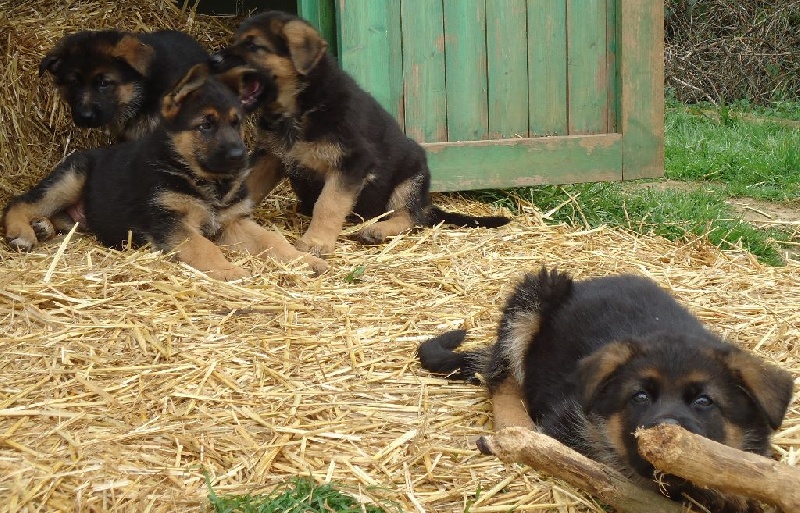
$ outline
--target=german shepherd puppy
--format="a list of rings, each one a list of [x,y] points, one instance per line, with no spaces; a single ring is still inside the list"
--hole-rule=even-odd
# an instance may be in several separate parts
[[[159,121],[160,101],[162,96],[195,65],[207,62],[209,56],[205,49],[189,35],[176,31],[161,31],[138,34],[114,30],[82,31],[64,36],[42,60],[39,67],[39,75],[50,72],[62,98],[69,104],[74,124],[84,128],[106,127],[117,140],[135,140],[154,130]]]
[[[780,426],[792,396],[793,379],[788,372],[726,342],[706,329],[691,313],[651,280],[631,275],[620,275],[575,282],[565,273],[543,269],[537,274],[527,274],[508,299],[497,332],[497,342],[489,348],[460,352],[455,351],[467,335],[463,330],[449,332],[421,343],[417,353],[423,368],[452,378],[477,382],[479,374],[492,395],[496,429],[512,425],[533,427],[584,454],[644,483],[653,483],[654,467],[639,455],[634,431],[666,422],[740,450],[768,455],[770,435]],[[683,493],[703,498],[712,511],[748,511],[747,507],[720,507],[719,498],[693,487],[674,476],[665,476],[662,490],[678,501]]]
[[[331,253],[346,219],[369,219],[389,213],[387,217],[361,230],[358,236],[365,243],[376,243],[418,225],[429,226],[442,222],[461,226],[496,227],[509,222],[506,217],[476,217],[446,212],[432,204],[429,196],[430,176],[424,149],[404,134],[393,117],[346,73],[326,51],[328,44],[312,26],[299,17],[273,10],[248,18],[239,26],[232,45],[212,57],[218,70],[245,63],[270,74],[279,87],[276,101],[261,103],[257,152],[259,158],[248,181],[251,196],[257,204],[286,173],[299,200],[299,211],[312,217],[309,228],[296,245],[299,249],[317,254]]]
[[[258,91],[270,95],[269,80],[240,67],[220,76],[210,76],[206,64],[195,65],[165,96],[161,104],[161,123],[155,131],[136,141],[74,153],[31,190],[11,201],[4,214],[5,232],[11,246],[28,251],[40,240],[52,236],[54,228],[50,218],[78,203],[83,196],[86,226],[103,244],[113,247],[123,246],[131,235],[133,245],[150,244],[157,249],[176,252],[178,259],[219,279],[229,280],[247,276],[245,271],[229,262],[215,242],[255,254],[265,253],[284,261],[301,258],[316,272],[323,272],[327,266],[325,261],[294,249],[279,233],[266,230],[250,218],[252,206],[244,181],[248,172],[248,159],[243,137],[241,100]]]

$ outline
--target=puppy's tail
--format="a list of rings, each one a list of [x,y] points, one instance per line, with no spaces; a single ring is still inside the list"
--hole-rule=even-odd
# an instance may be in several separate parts
[[[446,211],[432,204],[428,209],[425,221],[426,226],[432,226],[439,223],[443,223],[461,227],[476,228],[482,227],[485,228],[494,228],[502,226],[510,222],[509,218],[501,216],[471,216],[464,214]]]
[[[478,383],[476,373],[481,371],[488,352],[487,350],[482,350],[459,352],[455,351],[463,342],[466,336],[466,330],[453,330],[422,342],[418,348],[417,355],[423,368],[431,372],[444,375],[449,379]]]

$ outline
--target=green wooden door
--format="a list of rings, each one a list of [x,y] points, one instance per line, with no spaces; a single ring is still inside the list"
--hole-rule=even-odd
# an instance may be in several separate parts
[[[334,44],[341,64],[396,117],[407,134],[423,144],[428,153],[435,191],[630,179],[663,175],[663,1],[619,0],[334,0],[300,0],[298,12],[318,25]]]

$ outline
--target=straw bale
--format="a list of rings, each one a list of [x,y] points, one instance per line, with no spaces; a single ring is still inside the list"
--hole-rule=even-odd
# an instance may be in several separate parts
[[[434,378],[418,368],[414,353],[418,342],[445,329],[468,327],[475,344],[491,342],[501,306],[517,278],[545,263],[571,271],[578,278],[628,271],[651,276],[724,336],[798,373],[800,263],[793,261],[783,268],[763,267],[747,253],[723,253],[701,240],[678,243],[606,228],[584,231],[543,224],[540,211],[528,205],[512,224],[495,230],[425,229],[377,246],[363,246],[342,237],[328,273],[317,278],[301,266],[232,255],[255,276],[232,284],[215,281],[165,255],[146,250],[113,251],[80,234],[58,238],[25,255],[0,248],[0,511],[198,511],[206,502],[205,471],[218,493],[261,493],[299,474],[337,483],[367,500],[395,502],[399,511],[462,511],[469,502],[473,513],[550,510],[600,513],[604,510],[582,491],[478,453],[473,441],[492,430],[490,406],[484,389]],[[215,46],[226,29],[214,21],[191,17],[167,1],[132,4],[46,0],[0,2],[0,172],[3,200],[27,187],[67,152],[99,140],[71,128],[65,110],[35,73],[39,58],[64,32],[89,27],[184,28]],[[283,187],[258,212],[259,221],[285,231],[292,241],[307,225],[307,219],[294,214],[291,194]],[[800,438],[800,413],[796,400],[774,444],[779,458],[795,466]],[[493,208],[446,196],[436,196],[444,206],[477,214],[496,213]],[[361,266],[364,275],[350,279]]]

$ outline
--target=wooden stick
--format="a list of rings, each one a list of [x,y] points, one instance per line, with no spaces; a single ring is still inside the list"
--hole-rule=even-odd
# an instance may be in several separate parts
[[[676,425],[660,425],[653,428],[637,430],[639,453],[661,471],[685,478],[702,487],[712,488],[728,493],[750,497],[775,505],[787,513],[800,511],[800,469],[751,453],[739,450],[691,433]]]
[[[484,454],[497,456],[501,461],[522,463],[588,491],[603,502],[612,506],[620,513],[684,513],[693,511],[654,492],[644,489],[630,481],[620,473],[577,452],[546,435],[528,429],[517,427],[507,427],[490,436],[483,436],[476,441],[478,449]]]

